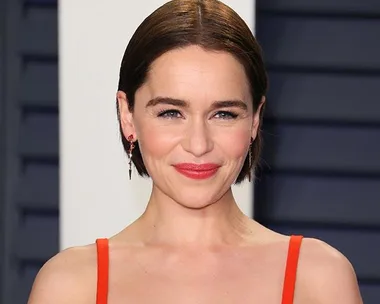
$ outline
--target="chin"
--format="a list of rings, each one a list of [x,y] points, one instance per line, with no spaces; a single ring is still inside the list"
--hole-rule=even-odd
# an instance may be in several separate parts
[[[182,191],[173,196],[173,198],[176,202],[185,207],[191,209],[202,209],[207,207],[219,201],[222,195],[220,195],[221,191],[214,191],[210,189],[198,190],[192,189],[188,191]]]

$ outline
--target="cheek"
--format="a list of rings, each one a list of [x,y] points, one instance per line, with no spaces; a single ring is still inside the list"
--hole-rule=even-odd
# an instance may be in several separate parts
[[[140,145],[140,149],[145,161],[149,163],[151,159],[161,159],[167,156],[171,150],[175,147],[180,139],[180,132],[175,131],[179,129],[173,128],[161,127],[153,125],[154,124],[142,123],[143,128],[138,128],[139,132],[137,135],[139,139]]]
[[[237,129],[230,132],[226,132],[220,136],[220,142],[219,144],[223,151],[229,158],[234,159],[238,159],[245,158],[247,152],[249,147],[250,142],[249,140],[251,134],[247,127],[247,130],[243,129]]]

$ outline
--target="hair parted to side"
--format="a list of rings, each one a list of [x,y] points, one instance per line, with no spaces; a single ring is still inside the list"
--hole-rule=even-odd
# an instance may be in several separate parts
[[[249,28],[239,15],[228,6],[217,0],[172,0],[159,8],[146,18],[134,33],[125,51],[122,61],[120,71],[118,89],[126,94],[130,111],[133,112],[136,92],[144,83],[153,61],[168,51],[196,44],[206,50],[227,52],[234,56],[244,67],[251,89],[254,112],[258,109],[262,98],[267,93],[267,76],[262,57],[261,49]],[[260,122],[257,136],[251,146],[252,158],[249,162],[249,153],[237,178],[236,183],[243,181],[258,163],[262,142],[261,130],[263,111],[263,106],[260,115]],[[132,160],[140,176],[149,176],[144,164],[137,140],[133,153]],[[123,146],[126,152],[129,150],[129,142],[124,136],[120,125]],[[117,102],[117,111],[120,124],[119,110]]]

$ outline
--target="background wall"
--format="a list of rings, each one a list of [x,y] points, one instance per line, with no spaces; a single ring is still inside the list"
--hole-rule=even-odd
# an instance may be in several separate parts
[[[263,167],[255,192],[255,218],[271,228],[286,234],[296,233],[322,239],[340,250],[350,259],[357,272],[365,303],[379,303],[380,294],[380,103],[378,90],[380,82],[380,2],[376,0],[353,1],[345,0],[311,0],[307,1],[291,0],[257,0],[257,37],[263,48],[270,79],[270,88],[264,124],[265,144],[263,158],[269,165]]]
[[[271,83],[266,117],[264,122],[266,137],[263,158],[272,167],[264,166],[255,189],[255,218],[272,228],[285,233],[301,233],[307,236],[316,236],[334,245],[349,257],[357,271],[365,304],[376,304],[380,296],[379,241],[380,227],[380,172],[379,153],[380,105],[377,90],[380,79],[379,45],[380,29],[380,3],[376,0],[364,0],[354,3],[349,0],[328,1],[324,0],[258,0],[257,5],[257,36],[263,46]],[[60,110],[58,106],[58,59],[57,0],[0,0],[0,304],[25,304],[34,277],[44,262],[58,251],[59,179],[58,119]],[[98,36],[109,42],[117,56],[110,58],[117,63],[101,68],[109,74],[116,71],[128,37],[113,39],[100,32]],[[112,123],[116,121],[113,106],[116,84],[114,79],[104,95],[104,103],[113,107],[104,112]],[[99,69],[88,79],[80,79],[79,83],[91,83],[91,92],[101,86],[103,70]],[[73,42],[86,48],[85,40],[96,41],[95,37],[85,38],[92,32],[90,28]],[[97,20],[114,17],[100,11],[92,1],[89,6],[99,13]],[[247,19],[252,11],[245,9],[241,13]],[[114,126],[109,126],[112,136],[117,137]],[[84,230],[88,219],[82,217],[81,222]],[[124,15],[119,21],[124,24],[128,22]],[[122,153],[120,161],[128,169]],[[95,62],[103,60],[101,53]],[[80,10],[78,2],[71,1]]]
[[[0,0],[0,209],[0,304],[17,304],[26,303],[33,279],[44,262],[58,251],[58,123],[58,59],[57,5],[56,1],[40,0]]]
[[[115,100],[120,62],[127,44],[138,25],[153,11],[167,1],[163,0],[128,1],[122,0],[112,1],[112,6],[107,1],[60,1],[59,8],[59,24],[60,136],[60,248],[91,243],[98,237],[109,236],[116,233],[137,218],[143,211],[149,198],[151,187],[150,180],[139,178],[136,174],[132,177],[132,181],[128,181],[128,161],[120,142],[115,106]],[[247,182],[234,188],[237,199],[246,214],[252,215],[252,183]],[[231,1],[223,1],[231,6],[252,26],[254,22],[254,1],[250,0]]]

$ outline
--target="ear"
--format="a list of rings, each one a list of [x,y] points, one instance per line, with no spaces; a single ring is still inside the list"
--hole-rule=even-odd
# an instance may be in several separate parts
[[[136,140],[136,133],[134,124],[133,119],[133,113],[130,111],[128,102],[126,94],[122,91],[118,91],[116,96],[117,98],[119,113],[118,112],[121,127],[124,137],[127,138],[131,135],[133,136],[134,140]]]
[[[256,111],[253,115],[252,130],[252,138],[254,141],[257,135],[260,122],[261,112],[264,104],[266,100],[266,96],[262,96],[262,98],[258,107]]]

